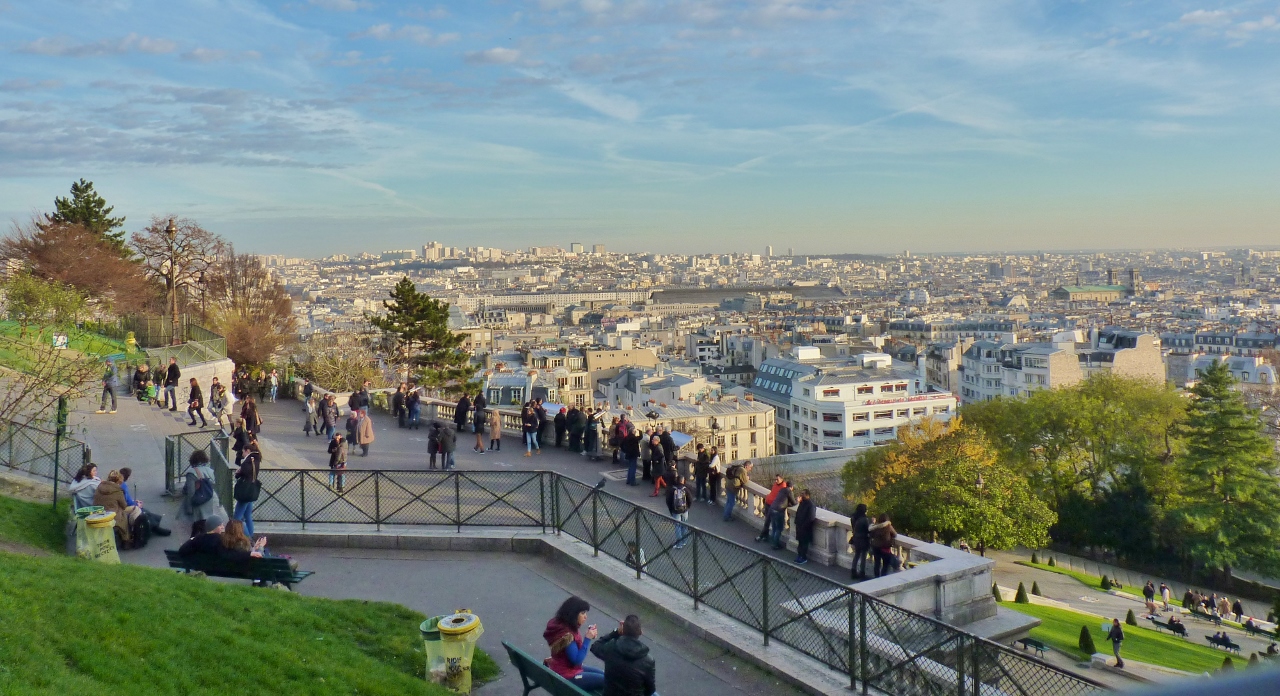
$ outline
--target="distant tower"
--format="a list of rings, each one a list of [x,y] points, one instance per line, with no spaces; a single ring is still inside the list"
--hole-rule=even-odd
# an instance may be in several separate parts
[[[1128,287],[1130,295],[1136,296],[1141,295],[1145,288],[1143,286],[1140,272],[1135,268],[1128,269],[1129,283]]]
[[[773,245],[769,245],[765,247],[765,257],[773,257]]]
[[[593,244],[593,254],[602,256],[606,253],[606,249],[604,244]]]
[[[1117,279],[1115,270],[1111,268],[1107,268],[1107,285],[1113,286],[1117,285]]]
[[[579,242],[572,242],[570,246],[570,253],[580,254],[584,252],[584,245]]]
[[[788,256],[794,256],[794,248],[789,246],[788,251]]]

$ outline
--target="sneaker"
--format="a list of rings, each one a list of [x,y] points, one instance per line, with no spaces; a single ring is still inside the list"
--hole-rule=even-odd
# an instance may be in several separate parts
[[[807,558],[799,558],[794,562],[798,565],[803,565],[808,563],[809,562]]]
[[[102,414],[107,412],[103,409],[99,409],[95,412],[98,414]]]
[[[115,414],[117,411],[115,409],[113,409],[107,412],[110,414]]]

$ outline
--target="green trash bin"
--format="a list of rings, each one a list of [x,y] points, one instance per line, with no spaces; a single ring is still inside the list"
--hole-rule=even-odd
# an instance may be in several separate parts
[[[443,683],[445,672],[445,662],[442,643],[438,625],[443,616],[435,616],[421,622],[420,629],[424,642],[424,652],[426,656],[426,663],[425,678],[436,683]]]
[[[459,693],[470,694],[472,681],[471,668],[476,643],[483,633],[483,627],[478,616],[467,610],[461,610],[453,614],[439,618],[436,627],[440,635],[440,649],[443,660],[442,669],[442,683],[448,688]]]

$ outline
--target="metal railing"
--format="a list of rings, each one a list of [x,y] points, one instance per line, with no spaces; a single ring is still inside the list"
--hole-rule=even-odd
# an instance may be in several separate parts
[[[566,534],[625,564],[638,578],[645,575],[691,598],[694,608],[709,606],[760,632],[765,645],[775,640],[802,652],[849,678],[851,687],[897,694],[966,694],[974,696],[1054,696],[1103,690],[1103,686],[1016,651],[899,607],[695,527],[677,524],[673,519],[566,476],[547,471],[464,472],[305,469],[260,471],[262,490],[254,512],[255,521],[310,524],[325,523],[392,525],[488,526],[538,527]]]
[[[191,453],[201,450],[208,454],[215,473],[215,489],[223,506],[227,508],[229,516],[234,506],[232,495],[231,467],[229,463],[230,440],[226,433],[221,430],[205,430],[165,436],[165,482],[166,490],[169,495],[179,495],[183,487]]]
[[[54,430],[48,430],[29,425],[0,422],[0,466],[31,476],[59,483],[70,482],[83,464],[88,462],[90,457],[88,446],[83,442],[64,436],[59,438]]]

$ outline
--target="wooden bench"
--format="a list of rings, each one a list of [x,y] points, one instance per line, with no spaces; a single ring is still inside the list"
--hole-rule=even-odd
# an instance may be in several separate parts
[[[1153,623],[1157,630],[1164,629],[1170,630],[1171,632],[1184,638],[1188,637],[1187,628],[1180,622],[1175,624],[1171,624],[1167,622],[1163,622],[1153,616],[1147,618]]]
[[[1029,648],[1035,651],[1038,657],[1043,657],[1048,650],[1048,646],[1042,642],[1029,637],[1016,640],[1015,644],[1021,645],[1024,651]]]
[[[1220,616],[1204,610],[1203,608],[1198,605],[1188,610],[1192,616],[1212,622],[1217,626],[1221,626],[1222,620]]]
[[[1255,624],[1245,623],[1243,627],[1249,636],[1261,635],[1270,638],[1275,638],[1280,635],[1280,626],[1277,627],[1276,631],[1272,632],[1259,627]]]
[[[1206,636],[1206,640],[1215,648],[1221,648],[1229,652],[1240,653],[1240,646],[1231,641],[1230,638],[1216,639],[1212,636]]]
[[[531,691],[541,688],[552,696],[594,696],[590,693],[573,684],[550,669],[541,661],[533,658],[506,641],[501,641],[508,655],[511,663],[519,671],[524,689],[523,696],[527,696]]]
[[[166,550],[165,554],[170,567],[188,572],[202,572],[209,576],[252,580],[263,584],[270,583],[279,583],[289,588],[314,574],[314,571],[306,571],[294,570],[290,565],[289,559],[276,557],[265,558],[251,558],[247,563],[230,561],[204,554],[183,557],[175,550]]]

